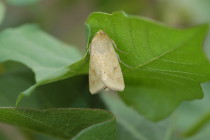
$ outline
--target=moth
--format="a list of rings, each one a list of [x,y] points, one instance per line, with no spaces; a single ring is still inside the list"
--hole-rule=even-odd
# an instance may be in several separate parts
[[[92,95],[103,91],[123,91],[125,87],[124,82],[123,76],[120,65],[118,60],[118,56],[115,51],[114,46],[115,45],[112,39],[110,39],[106,33],[101,30],[99,30],[95,35],[92,40],[90,44],[90,54],[89,75],[89,89]]]

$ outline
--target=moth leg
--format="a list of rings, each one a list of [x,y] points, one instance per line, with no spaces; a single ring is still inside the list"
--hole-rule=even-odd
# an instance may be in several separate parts
[[[130,69],[135,69],[131,66],[130,66],[122,61],[121,60],[118,54],[116,53],[118,59],[120,63],[121,63],[126,67]]]
[[[89,44],[89,48],[87,49],[87,53],[89,53],[90,55],[91,50],[91,46],[92,42]]]
[[[126,54],[130,54],[123,51],[118,48],[113,40],[112,39],[112,43],[114,47],[115,48],[120,52]]]
[[[85,64],[90,58],[90,54],[91,50],[90,46],[91,48],[91,44],[90,42],[89,48],[87,50],[86,54],[87,56],[89,53],[89,57],[86,57],[84,62],[82,63]]]
[[[81,65],[79,65],[78,69],[77,67],[78,71],[81,67],[85,67],[84,66],[88,61],[88,60],[91,58],[87,56],[88,54],[84,55],[86,56],[85,58],[82,62]],[[73,70],[72,72],[74,72]],[[75,72],[76,72],[76,71],[75,70]]]

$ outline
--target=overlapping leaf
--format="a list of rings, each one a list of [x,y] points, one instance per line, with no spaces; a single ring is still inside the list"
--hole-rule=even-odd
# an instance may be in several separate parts
[[[146,119],[141,115],[131,108],[125,105],[119,97],[113,94],[104,94],[101,96],[104,101],[109,109],[113,112],[116,117],[117,122],[118,126],[119,140],[161,140],[168,139],[168,137],[171,137],[170,131],[171,127],[171,124],[169,119],[164,120],[160,122],[152,122]]]
[[[94,138],[107,140],[112,139],[116,139],[115,120],[114,116],[108,112],[102,110],[80,109],[58,109],[60,108],[50,110],[46,109],[44,110],[32,109],[17,109],[13,108],[19,93],[28,87],[34,84],[33,75],[32,73],[21,66],[18,65],[18,69],[13,66],[6,66],[6,64],[1,64],[2,72],[0,78],[0,107],[11,107],[9,108],[0,108],[0,118],[1,122],[5,122],[11,124],[31,130],[66,139],[70,139],[80,140],[85,138],[90,139]],[[1,46],[1,60],[5,61],[9,60],[18,61],[30,67],[36,73],[36,81],[55,70],[72,63],[80,58],[80,54],[75,49],[55,40],[34,26],[26,26],[16,29],[7,30],[0,35],[2,35]],[[93,103],[89,102],[95,98],[90,98],[91,94],[85,94],[87,91],[86,76],[81,76],[40,87],[36,90],[34,95],[22,101],[19,105],[21,107],[46,108],[59,107],[83,107],[81,108],[93,107],[97,100]],[[82,84],[84,88],[80,88]],[[49,118],[45,116],[50,115]]]
[[[60,80],[68,76],[63,76],[68,72],[69,77],[72,73],[76,73],[76,71],[72,70],[71,67],[68,69],[62,67],[70,65],[81,58],[80,53],[76,49],[58,41],[45,33],[38,28],[34,25],[26,25],[15,29],[8,29],[4,31],[0,34],[0,62],[11,60],[23,63],[34,71],[37,84],[33,86],[27,91],[20,95],[28,94],[39,84],[43,84],[52,81]],[[21,98],[23,96],[20,96],[20,100]],[[58,71],[58,73],[54,73]]]
[[[68,107],[75,108],[94,108],[97,106],[103,107],[102,103],[98,97],[99,96],[92,96],[88,93],[87,76],[81,75],[83,76],[78,76],[68,79],[59,81],[38,87],[31,96],[23,99],[20,103],[18,107],[35,108],[70,108]],[[20,92],[30,86],[34,84],[34,77],[33,72],[26,68],[22,65],[15,63],[7,62],[0,65],[4,69],[4,73],[0,74],[0,107],[15,107],[15,102]]]
[[[31,109],[13,108],[19,93],[26,88],[34,83],[33,73],[21,65],[17,67],[12,64],[13,70],[7,70],[12,68],[10,62],[2,65],[5,71],[0,77],[0,122],[8,123],[19,127],[49,135],[56,137],[65,139],[69,139],[80,140],[86,138],[85,140],[90,139],[90,140],[94,139],[115,140],[116,138],[116,128],[115,119],[113,115],[108,112],[103,110],[91,109],[86,109],[92,107],[92,108],[101,101],[97,98],[92,98],[90,94],[85,93],[89,90],[85,85],[87,80],[86,76],[80,76],[60,81],[39,87],[31,97],[25,98],[19,105],[19,107],[35,108]],[[101,108],[102,107],[100,102],[99,104]],[[83,85],[83,88],[79,88]],[[78,107],[82,108],[84,109],[79,109]],[[55,109],[48,109],[53,108]]]

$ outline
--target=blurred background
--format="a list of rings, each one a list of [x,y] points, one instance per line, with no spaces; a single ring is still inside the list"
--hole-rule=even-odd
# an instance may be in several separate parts
[[[91,12],[105,12],[110,13],[122,10],[129,14],[137,15],[147,17],[161,22],[170,26],[182,28],[187,27],[198,24],[205,23],[210,20],[210,13],[209,15],[210,5],[210,0],[2,0],[6,5],[6,15],[3,23],[0,27],[1,30],[8,27],[13,27],[21,25],[27,23],[35,23],[39,25],[42,29],[56,37],[61,40],[77,47],[84,52],[86,44],[85,27],[85,22]]]
[[[0,0],[6,7],[6,13],[3,22],[0,26],[0,31],[10,27],[17,27],[21,25],[30,23],[37,24],[45,31],[60,40],[76,47],[83,53],[85,52],[86,44],[86,34],[85,21],[92,12],[104,12],[111,13],[117,11],[124,11],[128,14],[141,16],[155,20],[172,27],[181,28],[186,28],[201,24],[208,23],[210,18],[210,0]],[[201,111],[199,113],[204,114],[209,110],[210,106],[209,99],[210,99],[209,94],[210,86],[206,84],[204,87],[205,95],[208,97],[203,100],[194,102],[178,109],[177,113],[183,117],[180,120],[181,124],[177,123],[180,127],[185,127],[182,122],[186,121],[186,126],[203,115],[194,115],[196,109]],[[23,131],[4,124],[0,124],[0,140],[4,139],[1,133],[12,139],[16,136],[16,140],[29,139],[36,139],[28,137],[32,137],[25,132],[23,136]],[[52,94],[56,89],[50,89],[55,86],[53,84],[47,85],[39,89],[50,94],[44,94],[38,91],[37,95],[44,95],[46,99],[52,100],[52,102],[58,102],[57,98],[53,99]],[[205,42],[205,51],[210,59],[210,36],[209,34]],[[64,85],[65,81],[61,81],[58,86],[62,86],[62,88],[69,88],[68,85]],[[62,101],[69,99],[69,94],[64,96],[59,96]],[[31,71],[30,70],[29,79],[34,79]],[[18,76],[22,76],[18,73],[14,73],[11,77]],[[17,94],[29,85],[25,85],[25,87],[20,88]],[[48,138],[38,135],[39,139],[46,139]],[[95,105],[91,104],[86,107],[94,107]],[[32,85],[35,80],[29,80]],[[82,94],[83,98],[90,98],[90,96],[86,97]],[[209,125],[205,132],[210,130]],[[77,100],[73,96],[72,94],[72,100]],[[70,106],[67,104],[59,107]],[[18,64],[20,68],[25,66]],[[189,114],[193,116],[189,120]],[[194,107],[195,110],[188,111]],[[82,80],[77,82],[87,82]],[[7,67],[11,67],[10,63]],[[103,108],[102,104],[99,108]],[[178,128],[175,132],[179,132]],[[5,82],[5,79],[0,79]],[[13,81],[15,85],[17,82]],[[16,97],[15,95],[14,100],[15,102]],[[210,140],[208,138],[204,140]],[[67,100],[66,103],[70,101]]]

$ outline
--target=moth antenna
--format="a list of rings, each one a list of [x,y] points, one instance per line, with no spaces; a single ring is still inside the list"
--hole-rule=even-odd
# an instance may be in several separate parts
[[[90,49],[91,45],[91,44],[90,42],[88,49],[86,50],[89,52],[86,52],[90,54],[91,48]]]

